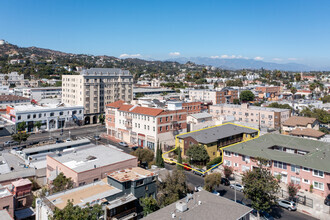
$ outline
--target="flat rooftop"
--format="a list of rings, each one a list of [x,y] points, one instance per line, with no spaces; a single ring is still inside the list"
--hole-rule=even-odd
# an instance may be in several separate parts
[[[108,172],[108,176],[120,182],[133,181],[146,178],[146,177],[155,176],[156,174],[147,170],[143,169],[139,167],[132,167],[134,168],[130,168],[122,170],[116,171],[109,173]]]
[[[70,105],[61,103],[61,105],[58,104],[60,103],[47,103],[42,106],[36,105],[20,105],[14,106],[14,111],[15,109],[16,113],[30,111],[35,111],[37,112],[41,110],[41,111],[45,110],[56,109],[63,109],[70,108],[70,109],[74,107],[79,107],[83,108],[83,106],[79,106],[75,105],[75,106]]]
[[[218,104],[213,106],[217,106],[230,108],[233,108],[242,109],[242,111],[247,109],[263,111],[274,112],[284,112],[289,111],[289,109],[285,109],[275,108],[268,107],[252,106],[248,106],[248,108],[242,108],[242,106],[241,105],[231,104]]]
[[[118,163],[124,161],[136,159],[136,157],[131,155],[112,148],[101,145],[95,146],[91,146],[81,147],[72,151],[68,151],[64,152],[59,155],[55,154],[47,155],[50,157],[61,163],[71,169],[78,173],[82,172],[96,168]]]
[[[98,200],[101,200],[107,197],[117,194],[121,192],[121,190],[111,186],[106,183],[106,179],[102,180],[94,183],[79,187],[68,190],[46,197],[47,200],[57,207],[57,208],[62,209],[66,206],[68,200],[72,201],[73,205],[84,206],[87,202],[91,203]]]
[[[251,140],[228,147],[224,150],[228,151],[256,158],[256,157],[260,157],[265,159],[278,161],[301,166],[308,168],[315,169],[327,172],[330,172],[330,143],[303,138],[285,135],[273,134],[265,134],[256,139]],[[270,149],[274,146],[283,147],[308,152],[304,155],[291,153]]]
[[[225,125],[217,126],[193,132],[192,132],[185,134],[176,136],[181,139],[188,137],[192,137],[193,138],[200,143],[205,144],[216,142],[217,140],[236,135],[245,133],[246,134],[252,134],[258,132],[256,129],[252,129],[236,125],[230,124],[223,124]]]
[[[249,213],[252,209],[248,207],[235,202],[230,200],[223,197],[218,196],[209,192],[203,190],[193,194],[192,198],[187,202],[186,198],[179,200],[178,202],[187,203],[187,210],[183,212],[177,211],[176,206],[177,202],[173,203],[163,208],[148,215],[142,219],[148,220],[152,220],[157,219],[157,220],[180,219],[187,219],[191,220],[208,219],[206,220],[224,219],[228,220],[235,219],[239,219]],[[175,217],[172,219],[172,213],[175,213]],[[200,200],[201,204],[197,204]]]
[[[40,152],[45,151],[54,151],[58,149],[69,147],[74,147],[91,144],[90,140],[88,139],[83,139],[75,141],[74,141],[62,143],[49,145],[45,145],[43,146],[30,148],[24,149],[21,151],[25,154],[31,154]]]
[[[11,196],[12,195],[10,191],[5,187],[0,184],[0,198],[7,197],[7,196]]]

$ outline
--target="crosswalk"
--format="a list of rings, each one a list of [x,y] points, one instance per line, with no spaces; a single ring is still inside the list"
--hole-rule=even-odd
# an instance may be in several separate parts
[[[85,135],[81,136],[77,136],[73,138],[76,140],[80,140],[85,139],[94,140],[94,135]]]

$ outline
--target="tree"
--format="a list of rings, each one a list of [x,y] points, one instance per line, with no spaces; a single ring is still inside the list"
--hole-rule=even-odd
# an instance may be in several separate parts
[[[156,160],[156,164],[157,166],[162,168],[165,167],[164,162],[164,160],[162,156],[162,150],[160,145],[158,141],[157,146]]]
[[[246,197],[252,201],[252,207],[257,211],[259,220],[260,216],[260,211],[268,211],[275,202],[277,198],[276,195],[280,187],[277,180],[271,173],[268,169],[263,167],[267,161],[263,159],[259,158],[259,163],[258,168],[253,169],[252,171],[248,171],[243,174],[242,182],[245,186],[243,191]]]
[[[30,135],[31,134],[28,134],[24,132],[19,132],[17,133],[12,135],[12,139],[17,142],[19,143],[19,145],[23,142],[27,141],[27,140]]]
[[[179,146],[177,149],[178,156],[177,163],[177,169],[179,170],[183,170],[183,167],[180,165],[178,164],[182,164],[182,160],[181,149]]]
[[[194,162],[200,163],[204,163],[209,160],[209,156],[204,146],[202,146],[198,144],[194,144],[189,147],[186,154],[194,164]]]
[[[42,127],[42,125],[41,121],[38,121],[34,123],[34,128],[35,126],[38,130],[39,132],[41,125]]]
[[[208,162],[206,166],[207,166],[207,169],[210,169],[212,165],[218,164],[221,163],[221,156],[219,157],[217,157],[212,160]]]
[[[220,185],[221,181],[221,174],[219,173],[214,173],[207,175],[204,180],[204,189],[210,192],[212,192],[215,188],[216,187]]]
[[[291,106],[288,104],[280,104],[276,102],[274,102],[270,104],[266,107],[277,108],[284,109],[288,109],[293,110]]]
[[[140,199],[140,203],[143,208],[143,215],[146,216],[151,213],[159,209],[159,207],[156,200],[151,196],[148,197],[147,194],[145,197]]]
[[[53,216],[49,216],[49,220],[64,220],[62,219],[78,220],[82,219],[87,220],[98,220],[103,213],[102,206],[98,204],[92,206],[88,203],[87,202],[86,207],[82,208],[78,206],[74,206],[72,202],[68,200],[67,204],[62,210],[56,207],[53,213]]]
[[[251,91],[247,90],[243,91],[240,93],[240,100],[244,102],[251,101],[253,101],[255,97],[253,93]]]
[[[233,168],[228,166],[223,166],[224,168],[224,174],[226,178],[228,178],[232,175],[233,171]]]
[[[308,117],[312,117],[317,118],[318,121],[324,124],[326,124],[330,123],[330,113],[322,109],[315,109],[317,108],[312,109],[309,107],[304,107],[304,108],[301,112],[302,116]]]
[[[73,182],[71,178],[67,178],[62,172],[53,180],[52,185],[52,190],[51,188],[52,193],[60,192],[65,190],[73,188]]]
[[[301,74],[297,73],[295,74],[295,78],[297,82],[301,81]]]
[[[315,95],[313,95],[315,88],[316,90],[316,84],[315,83],[311,83],[309,86],[309,88],[312,93],[312,97]]]
[[[24,121],[17,124],[17,131],[19,132],[27,130],[26,129],[26,122]]]
[[[140,165],[143,161],[144,162],[150,163],[154,159],[154,155],[153,151],[149,150],[150,149],[138,148],[138,149],[130,153],[133,155],[137,157]]]
[[[289,197],[292,201],[297,194],[300,188],[301,188],[300,185],[296,184],[290,182],[287,186]]]
[[[102,114],[100,115],[99,116],[99,120],[101,124],[104,124],[105,120],[105,116]]]
[[[168,173],[162,182],[158,182],[158,191],[157,195],[159,206],[162,207],[166,206],[173,203],[182,198],[187,194],[188,190],[186,183],[186,177],[182,170],[173,169],[172,173]]]
[[[240,104],[240,103],[239,99],[233,99],[233,104]]]
[[[214,88],[217,88],[219,86],[218,83],[219,82],[214,82]]]

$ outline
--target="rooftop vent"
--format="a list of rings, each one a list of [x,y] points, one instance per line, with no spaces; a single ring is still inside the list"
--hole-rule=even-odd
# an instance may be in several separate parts
[[[177,211],[182,212],[186,211],[187,209],[187,204],[181,201],[176,203],[176,207]]]
[[[94,156],[89,156],[85,159],[88,160],[93,160],[98,159]]]

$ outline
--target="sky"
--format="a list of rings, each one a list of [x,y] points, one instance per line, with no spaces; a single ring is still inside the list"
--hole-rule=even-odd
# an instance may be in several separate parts
[[[58,0],[54,1],[46,0],[35,1],[29,0],[2,0],[0,6],[0,38],[22,47],[34,46],[74,53],[115,56],[123,58],[134,57],[149,59],[166,59],[176,57],[207,57],[232,59],[239,58],[253,59],[281,63],[295,62],[313,66],[330,66],[330,1],[312,0],[223,0],[161,0],[92,0],[88,1],[80,0]]]

